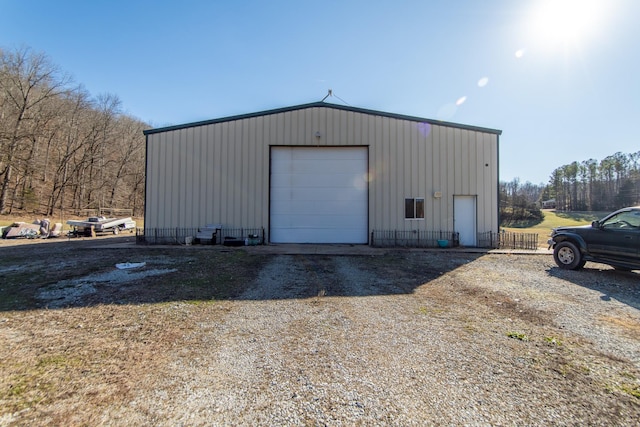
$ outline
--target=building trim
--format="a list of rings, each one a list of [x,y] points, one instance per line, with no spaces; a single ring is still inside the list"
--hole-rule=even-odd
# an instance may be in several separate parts
[[[144,130],[143,133],[147,135],[190,128],[240,120],[263,116],[283,113],[310,108],[330,108],[345,111],[410,121],[448,127],[501,135],[502,131],[494,129],[467,125],[412,116],[385,112],[367,109],[322,102],[315,102],[306,104],[251,113],[220,118],[177,125]]]

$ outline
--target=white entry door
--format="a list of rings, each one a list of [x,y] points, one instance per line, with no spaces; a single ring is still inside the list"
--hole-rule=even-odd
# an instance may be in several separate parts
[[[270,200],[270,241],[274,243],[352,243],[363,244],[368,242],[368,184],[366,178],[368,167],[368,153],[366,147],[271,147]]]
[[[454,196],[454,229],[459,233],[460,245],[465,246],[477,246],[477,235],[476,231],[477,223],[476,196]]]

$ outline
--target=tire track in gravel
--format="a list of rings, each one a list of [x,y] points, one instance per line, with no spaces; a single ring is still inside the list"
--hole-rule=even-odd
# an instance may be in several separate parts
[[[326,293],[326,282],[321,284],[320,275],[331,276],[330,271],[309,257],[302,255],[281,255],[274,257],[272,261],[263,268],[252,286],[236,299],[243,300],[281,300],[301,298],[309,298],[317,295],[324,289]]]
[[[431,411],[448,410],[465,401],[467,393],[433,396],[428,390],[449,388],[447,384],[458,379],[431,362],[435,359],[447,360],[445,341],[436,340],[426,331],[416,334],[418,327],[412,323],[423,321],[415,301],[400,288],[395,287],[392,280],[379,276],[347,257],[279,256],[264,268],[253,287],[239,298],[245,300],[241,311],[235,311],[226,318],[225,326],[230,332],[216,356],[215,365],[225,385],[221,388],[234,391],[226,394],[225,399],[212,399],[222,404],[214,412],[220,414],[219,421],[249,424],[285,425],[382,424],[419,425],[421,419],[433,417]]]
[[[341,257],[298,255],[282,255],[275,257],[268,265],[264,267],[254,285],[240,296],[239,300],[273,300],[299,298],[349,296],[366,296],[405,293],[403,289],[394,285],[393,281],[387,278],[377,276],[371,272],[355,267],[352,257]]]
[[[168,389],[174,394],[150,411],[166,425],[412,425],[557,424],[560,419],[572,419],[576,426],[605,418],[612,421],[633,419],[634,407],[621,405],[614,396],[600,392],[593,396],[589,375],[578,370],[568,372],[574,376],[566,386],[564,376],[552,368],[564,360],[548,353],[572,354],[567,349],[550,349],[542,342],[525,343],[509,338],[503,333],[516,323],[543,333],[535,324],[520,322],[517,317],[493,316],[490,305],[484,308],[483,296],[460,292],[470,287],[491,288],[512,278],[512,270],[495,276],[496,284],[483,285],[477,270],[464,268],[434,279],[418,288],[392,271],[379,275],[374,265],[352,257],[296,256],[275,256],[262,269],[252,286],[235,300],[221,303],[226,312],[201,340],[203,346],[175,363]],[[585,412],[573,402],[593,406],[604,399],[596,414]],[[403,280],[412,286],[403,289]],[[412,261],[425,262],[419,257]]]
[[[409,426],[412,418],[403,408],[394,408],[396,396],[378,389],[379,379],[385,371],[386,350],[372,351],[371,321],[363,322],[362,316],[369,316],[363,298],[351,298],[376,294],[390,285],[388,280],[376,277],[372,272],[356,268],[348,257],[276,256],[261,272],[253,285],[236,300],[229,302],[229,312],[215,331],[215,348],[207,354],[200,354],[195,364],[176,366],[180,379],[173,380],[177,388],[175,400],[187,403],[191,414],[198,414],[198,418],[223,424],[246,425],[295,425],[367,422],[374,425],[394,413]],[[165,409],[157,409],[173,423],[192,421],[181,410],[171,414]],[[415,407],[416,403],[404,398],[404,406]],[[362,356],[371,352],[375,356],[361,360]],[[392,310],[385,314],[394,318]],[[375,369],[366,369],[369,362]]]

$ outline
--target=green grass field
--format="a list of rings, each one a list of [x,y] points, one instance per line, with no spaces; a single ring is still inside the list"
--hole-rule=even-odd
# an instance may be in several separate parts
[[[609,212],[557,212],[554,210],[543,210],[544,219],[541,223],[527,227],[500,227],[504,230],[517,233],[534,233],[538,234],[538,247],[547,247],[546,243],[553,228],[564,226],[581,225],[587,225],[594,221],[603,217]]]

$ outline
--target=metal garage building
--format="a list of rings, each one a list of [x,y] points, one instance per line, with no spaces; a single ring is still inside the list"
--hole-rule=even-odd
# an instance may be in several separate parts
[[[319,102],[285,108],[145,131],[147,155],[145,234],[158,229],[199,227],[216,222],[227,228],[264,229],[266,243],[368,243],[374,230],[407,232],[453,230],[459,233],[460,245],[476,246],[478,233],[498,230],[498,144],[501,131]]]

